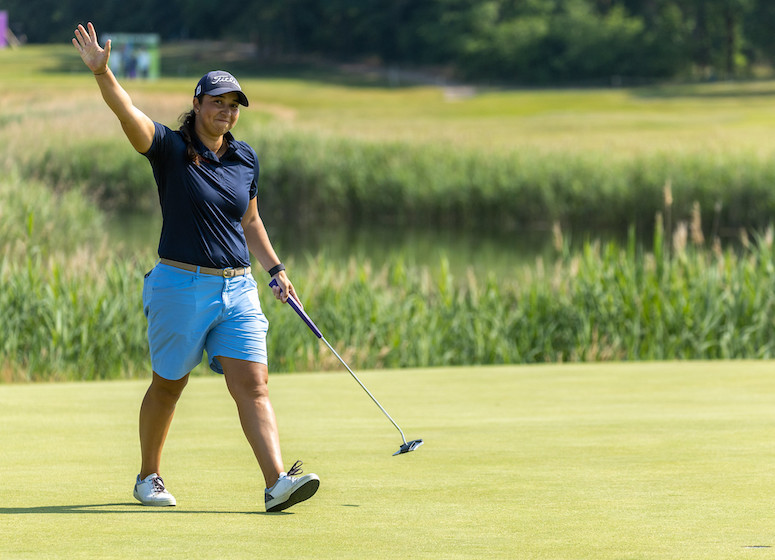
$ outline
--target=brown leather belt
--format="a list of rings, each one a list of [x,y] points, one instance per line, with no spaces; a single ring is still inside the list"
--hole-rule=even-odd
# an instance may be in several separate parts
[[[164,258],[160,258],[160,263],[191,272],[198,272],[202,274],[217,276],[228,278],[250,274],[251,270],[251,267],[229,268],[219,269],[199,266]]]

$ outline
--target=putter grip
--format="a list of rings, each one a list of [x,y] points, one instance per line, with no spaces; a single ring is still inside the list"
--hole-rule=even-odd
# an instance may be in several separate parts
[[[315,324],[303,309],[301,305],[292,294],[288,294],[288,298],[287,301],[293,309],[302,319],[318,338],[322,338],[322,334]],[[270,288],[278,285],[276,279],[273,279],[269,284]]]

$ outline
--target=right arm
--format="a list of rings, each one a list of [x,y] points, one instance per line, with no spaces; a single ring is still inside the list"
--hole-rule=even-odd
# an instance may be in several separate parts
[[[75,31],[75,37],[72,41],[86,66],[92,71],[99,86],[103,99],[119,120],[123,130],[132,146],[140,153],[145,153],[150,149],[154,136],[155,126],[152,120],[135,106],[127,92],[122,88],[108,66],[111,46],[111,40],[107,41],[104,49],[98,45],[96,30],[90,21],[87,25],[88,31],[80,24]]]

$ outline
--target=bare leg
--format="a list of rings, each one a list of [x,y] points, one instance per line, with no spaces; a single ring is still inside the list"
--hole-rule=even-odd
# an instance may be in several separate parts
[[[143,400],[140,411],[139,429],[142,460],[140,475],[141,480],[153,473],[160,474],[160,464],[162,451],[173,416],[177,402],[188,381],[188,374],[179,380],[175,381],[166,380],[154,372],[152,382]]]
[[[265,364],[218,356],[217,358],[223,367],[227,386],[237,406],[241,424],[246,437],[252,448],[263,474],[267,488],[271,488],[276,483],[283,468],[277,423],[273,408],[269,399],[268,386],[268,370]]]

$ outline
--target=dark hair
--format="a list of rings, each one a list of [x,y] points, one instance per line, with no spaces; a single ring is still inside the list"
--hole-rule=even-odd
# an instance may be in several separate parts
[[[198,166],[200,162],[201,157],[193,145],[193,138],[195,134],[195,122],[196,116],[195,111],[192,109],[185,113],[181,114],[179,118],[180,126],[179,130],[186,145],[186,153],[189,160]],[[201,95],[196,97],[201,103],[203,96]]]

